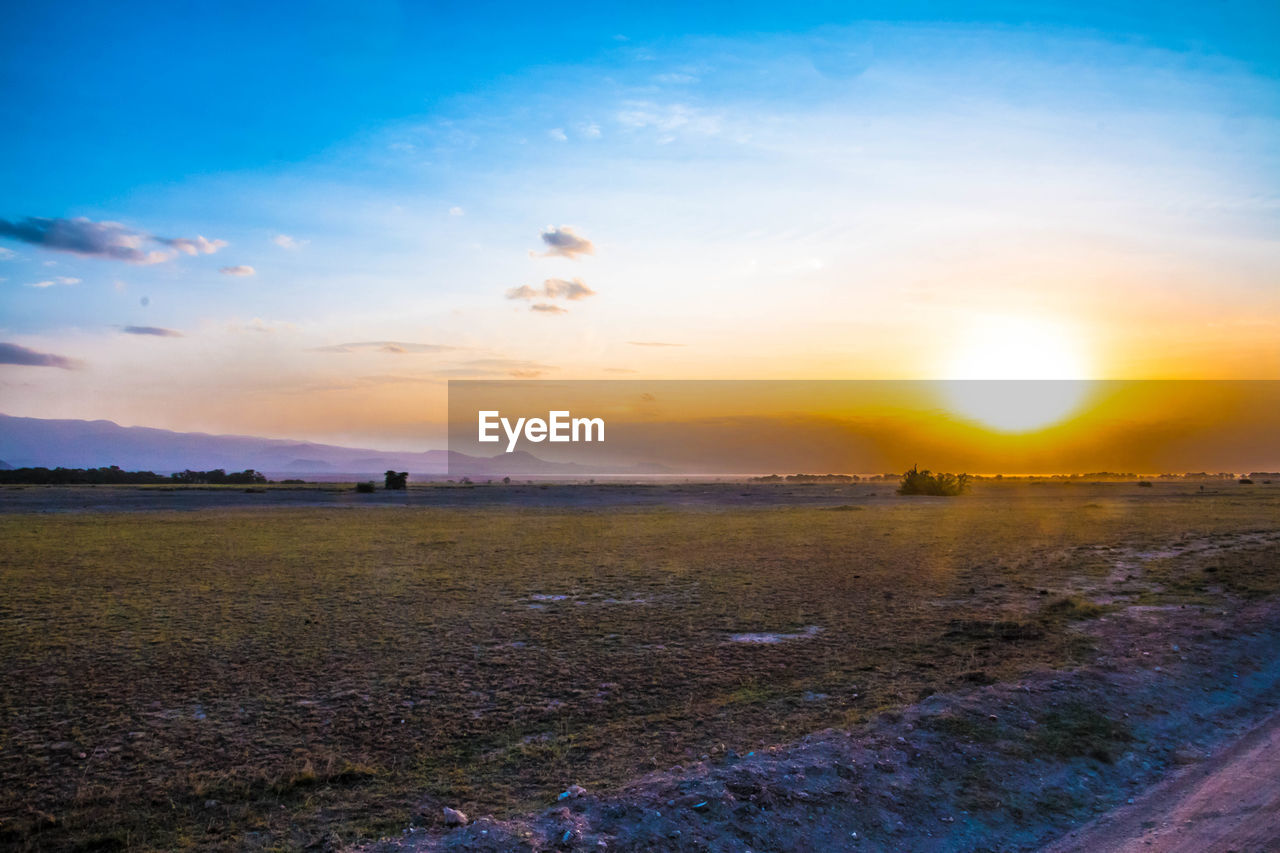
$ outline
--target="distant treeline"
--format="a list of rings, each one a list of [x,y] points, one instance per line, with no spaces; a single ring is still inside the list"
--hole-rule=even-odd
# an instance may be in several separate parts
[[[268,482],[266,476],[252,469],[229,473],[222,469],[207,471],[186,470],[166,476],[147,471],[125,471],[116,466],[92,469],[28,467],[0,470],[0,484],[91,484],[191,484],[214,485],[241,485],[264,484]]]

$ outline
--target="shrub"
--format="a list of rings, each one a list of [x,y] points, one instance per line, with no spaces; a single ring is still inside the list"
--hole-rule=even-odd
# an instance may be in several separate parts
[[[403,490],[407,489],[407,482],[408,472],[397,472],[393,470],[387,470],[384,475],[385,489],[390,490]]]
[[[932,473],[928,470],[921,471],[915,466],[903,474],[897,493],[904,495],[958,496],[967,490],[971,478],[968,474]]]
[[[358,482],[355,488],[358,493],[374,493],[376,489],[374,481]]]
[[[1142,480],[1137,483],[1137,487],[1153,488],[1153,483],[1146,480]]]

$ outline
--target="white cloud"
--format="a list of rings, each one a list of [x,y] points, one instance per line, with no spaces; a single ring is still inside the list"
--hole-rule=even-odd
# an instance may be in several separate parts
[[[562,226],[558,227],[549,227],[540,234],[542,241],[550,248],[540,256],[547,257],[556,256],[575,259],[580,255],[587,255],[594,254],[594,245],[589,239],[577,234],[572,226]]]
[[[544,281],[541,289],[524,285],[510,289],[505,294],[507,299],[516,300],[530,300],[543,297],[553,299],[563,298],[572,301],[578,301],[597,294],[580,279],[576,278],[570,280],[551,278]]]
[[[201,236],[190,238],[167,238],[135,230],[117,222],[107,221],[95,222],[83,217],[69,219],[59,218],[27,217],[19,221],[0,220],[0,236],[10,237],[35,246],[87,256],[118,260],[139,264],[154,264],[171,260],[181,254],[193,255],[214,253],[229,244],[221,240],[209,240]],[[146,249],[148,244],[165,246],[165,249]]]
[[[272,237],[272,242],[279,247],[288,250],[297,250],[308,244],[310,241],[303,239],[296,238],[286,234],[280,233]]]
[[[229,266],[221,267],[219,271],[223,274],[242,277],[255,275],[256,271],[252,266],[246,265]]]

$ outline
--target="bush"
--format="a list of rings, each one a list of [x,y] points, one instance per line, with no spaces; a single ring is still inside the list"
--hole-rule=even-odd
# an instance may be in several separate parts
[[[1145,480],[1140,480],[1142,481],[1138,481],[1137,486],[1147,488],[1153,488],[1153,483],[1149,481]]]
[[[376,489],[374,481],[358,482],[355,488],[358,493],[374,493]]]
[[[913,468],[903,474],[897,493],[903,495],[958,496],[967,490],[971,478],[969,474],[932,473],[928,470],[921,471],[914,465]]]
[[[387,470],[384,475],[385,489],[390,490],[403,490],[407,489],[407,482],[408,472],[402,472],[397,473],[393,470]]]

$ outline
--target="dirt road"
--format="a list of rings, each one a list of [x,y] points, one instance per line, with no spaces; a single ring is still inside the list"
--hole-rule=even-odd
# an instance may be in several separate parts
[[[1280,714],[1275,714],[1221,753],[1170,778],[1136,800],[1086,826],[1047,848],[1045,853],[1127,853],[1212,853],[1280,851]]]

